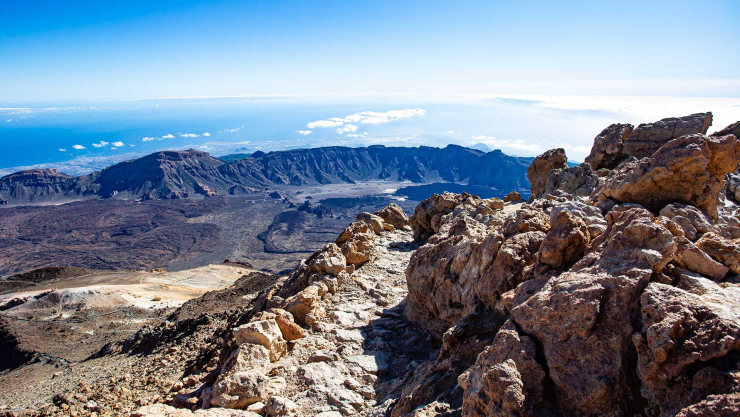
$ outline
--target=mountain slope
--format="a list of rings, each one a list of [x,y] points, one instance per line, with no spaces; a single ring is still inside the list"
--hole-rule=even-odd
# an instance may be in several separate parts
[[[137,159],[120,163],[100,171],[76,178],[50,170],[24,171],[0,178],[0,199],[13,203],[40,202],[76,198],[119,198],[166,199],[243,193],[253,189],[281,185],[309,185],[339,183],[351,183],[370,180],[406,180],[417,183],[436,181],[462,182],[502,189],[529,188],[526,171],[531,159],[507,156],[499,150],[487,153],[450,144],[446,148],[420,147],[416,148],[373,146],[364,148],[330,147],[273,152],[255,152],[252,156],[227,163],[204,152],[193,150],[159,152]]]

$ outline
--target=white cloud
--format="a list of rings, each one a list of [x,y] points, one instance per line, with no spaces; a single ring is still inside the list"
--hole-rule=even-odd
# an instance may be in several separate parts
[[[234,144],[241,145],[246,145],[250,143],[250,141],[240,141],[242,142],[237,142]]]
[[[199,137],[199,135],[190,133],[185,133],[187,134],[179,134],[180,137],[184,137],[191,138]]]
[[[167,134],[167,135],[162,136],[162,139],[171,139],[175,138],[175,136],[171,134]]]
[[[233,133],[237,132],[242,129],[241,127],[237,127],[237,128],[230,129],[226,129],[221,132],[225,133]]]
[[[81,145],[77,144],[72,146],[74,147],[73,148],[77,150],[80,150],[85,149],[87,148]]]
[[[135,145],[133,144],[129,144],[130,147],[135,147]]]
[[[101,148],[106,146],[110,143],[103,141],[98,142],[100,143],[93,143],[92,146],[96,148]]]
[[[117,141],[112,144],[113,147],[122,147],[126,145],[124,143],[120,141]]]
[[[202,136],[206,137],[210,137],[212,135],[208,132],[205,133],[204,132]]]
[[[423,109],[411,109],[393,110],[386,112],[380,112],[368,111],[357,113],[341,118],[330,118],[326,120],[320,120],[308,123],[306,126],[310,129],[321,128],[326,128],[342,126],[346,123],[377,124],[381,124],[412,117],[424,115],[427,112]]]
[[[320,121],[310,122],[305,126],[309,129],[322,128],[326,128],[339,126],[343,125],[343,121],[327,120],[318,120]]]
[[[336,128],[336,133],[341,134],[349,132],[353,132],[357,131],[357,126],[350,124],[348,124],[344,126],[337,129]]]
[[[145,142],[156,140],[161,140],[161,138],[155,137],[146,137],[142,138],[142,141]]]
[[[447,134],[453,134],[454,132],[453,130],[449,130],[449,131],[444,132]]]
[[[68,150],[64,148],[59,148],[59,151],[61,152],[65,152]]]
[[[310,130],[300,130],[296,132],[300,134],[301,135],[309,135],[314,131]]]
[[[491,136],[484,136],[480,135],[470,137],[477,143],[483,143],[494,149],[506,149],[531,153],[536,153],[544,151],[541,147],[536,144],[529,144],[520,139],[497,139]]]
[[[13,121],[13,119],[7,119],[6,122],[8,123]]]

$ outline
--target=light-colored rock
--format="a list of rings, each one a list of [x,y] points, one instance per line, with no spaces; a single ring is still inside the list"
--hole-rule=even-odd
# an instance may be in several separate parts
[[[240,345],[248,343],[264,346],[269,352],[270,361],[274,362],[280,359],[287,351],[287,346],[285,340],[283,339],[281,330],[276,321],[272,319],[264,320],[251,322],[233,329],[233,333],[237,343]]]
[[[697,247],[717,261],[729,268],[734,274],[740,274],[740,245],[732,241],[722,237],[714,233],[707,233],[695,243]]]
[[[385,223],[382,217],[368,213],[365,212],[358,214],[356,219],[358,222],[362,222],[368,224],[375,234],[381,234],[384,229],[385,231],[384,225]]]
[[[521,194],[515,191],[511,191],[504,197],[503,201],[506,202],[516,202],[521,200],[522,199]]]
[[[675,255],[675,261],[681,266],[689,270],[711,278],[715,280],[722,280],[727,274],[729,269],[725,266],[711,258],[708,254],[701,250],[684,237],[676,237],[677,248]]]
[[[348,263],[357,266],[359,266],[372,259],[374,251],[374,238],[372,232],[366,233],[356,233],[343,244],[342,251],[346,258]]]
[[[291,416],[296,415],[297,407],[295,403],[289,399],[279,396],[272,396],[268,401],[266,407],[266,411],[268,416]]]
[[[222,374],[235,373],[254,369],[265,372],[269,369],[270,361],[269,351],[263,346],[259,344],[246,343],[238,346],[224,363],[223,367]]]
[[[374,215],[381,217],[385,223],[393,225],[397,229],[403,229],[403,227],[409,225],[409,218],[400,206],[394,203],[391,203],[382,209],[374,213]]]
[[[306,323],[306,317],[309,315],[317,316],[319,311],[322,297],[318,286],[310,285],[297,294],[285,300],[284,305],[284,309],[292,314],[298,323]]]

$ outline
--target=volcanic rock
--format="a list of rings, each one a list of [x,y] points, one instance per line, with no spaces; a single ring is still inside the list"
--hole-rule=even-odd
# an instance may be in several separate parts
[[[409,224],[409,218],[400,206],[394,203],[392,203],[380,210],[375,212],[374,215],[381,217],[385,223],[393,225],[397,229],[401,229]]]
[[[652,123],[641,124],[636,128],[632,132],[628,137],[623,140],[623,153],[628,157],[632,156],[638,158],[649,157],[664,145],[670,141],[687,135],[700,134],[705,135],[712,122],[712,115],[710,111],[706,113],[700,113],[678,118],[668,118]]]
[[[648,158],[640,160],[626,161],[592,193],[591,199],[604,208],[609,200],[620,203],[636,203],[657,211],[670,204],[677,202],[693,205],[703,210],[716,220],[719,194],[726,174],[733,171],[740,160],[740,144],[734,136],[712,137],[701,135],[690,135],[669,142]]]
[[[523,198],[521,198],[521,194],[515,191],[511,191],[504,197],[503,201],[506,202],[514,202],[519,201]]]
[[[630,124],[621,124],[617,123],[611,125],[605,129],[594,139],[594,143],[590,154],[586,157],[585,162],[589,164],[594,171],[602,169],[614,169],[628,156],[623,153],[624,140],[632,133],[634,127]]]
[[[549,150],[535,158],[529,168],[527,174],[530,184],[532,195],[536,198],[543,194],[546,190],[548,174],[555,169],[567,168],[567,158],[565,154],[565,150],[561,148]]]

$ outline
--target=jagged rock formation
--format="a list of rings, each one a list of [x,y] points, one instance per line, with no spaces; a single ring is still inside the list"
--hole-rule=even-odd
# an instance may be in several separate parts
[[[740,143],[734,135],[716,137],[697,134],[685,136],[668,142],[649,157],[639,160],[627,161],[619,166],[591,196],[599,205],[629,202],[640,204],[650,209],[658,210],[667,205],[676,202],[690,204],[702,209],[716,220],[717,214],[718,194],[723,187],[725,176],[734,170],[740,158]]]
[[[613,124],[600,133],[595,139],[590,155],[586,159],[594,171],[601,169],[613,169],[629,157],[642,158],[650,156],[666,143],[683,136],[694,134],[705,134],[712,123],[712,115],[710,111],[706,113],[700,113],[678,118],[668,118],[652,123],[641,124],[636,128],[629,124]]]
[[[302,185],[356,182],[375,179],[394,180],[407,180],[417,183],[433,181],[462,182],[502,189],[527,188],[525,172],[531,158],[510,157],[497,150],[487,153],[455,145],[450,145],[444,148],[422,147],[415,148],[375,146],[364,148],[330,147],[264,153],[256,152],[249,157],[227,163],[197,150],[160,152],[130,161],[126,161],[85,176],[73,177],[50,170],[33,170],[12,174],[0,179],[0,199],[13,204],[66,199],[95,198],[172,199],[244,194],[254,190],[277,185]]]
[[[529,180],[533,198],[539,197],[546,191],[547,179],[549,173],[553,170],[567,168],[567,158],[565,154],[565,150],[561,148],[557,148],[545,152],[534,159],[528,169],[527,176]]]

